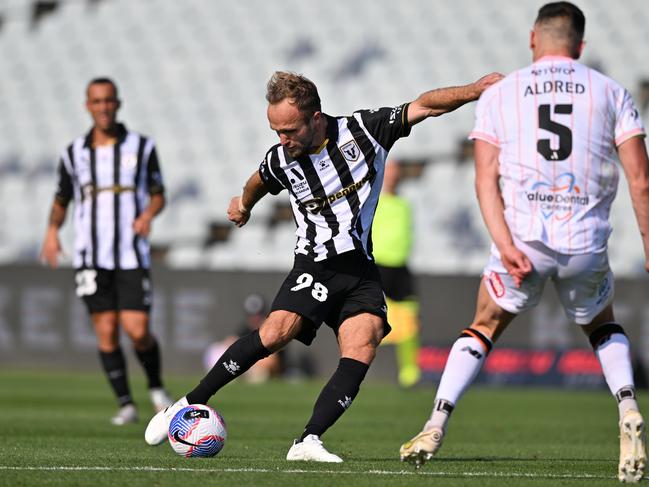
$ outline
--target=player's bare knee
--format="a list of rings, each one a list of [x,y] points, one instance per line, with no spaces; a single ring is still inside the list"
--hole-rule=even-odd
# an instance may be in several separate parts
[[[495,342],[504,331],[515,316],[512,314],[498,308],[497,310],[482,310],[476,313],[473,321],[469,327],[478,331],[494,342]]]
[[[365,339],[367,340],[358,340],[340,341],[340,349],[341,357],[349,358],[368,364],[372,362],[376,354],[376,350],[378,346],[373,340]]]
[[[380,343],[384,335],[383,322],[380,318],[366,315],[349,323],[344,323],[339,330],[339,335],[338,339],[341,353],[341,356],[354,359],[369,364],[373,359],[376,353],[376,349]]]
[[[142,351],[150,349],[153,343],[153,338],[148,332],[148,330],[144,330],[144,332],[139,332],[130,336],[134,347],[137,351]]]
[[[292,340],[299,332],[301,328],[301,318],[298,314],[282,311],[277,311],[272,313],[260,327],[259,332],[262,343],[269,351],[274,352],[282,348]]]
[[[119,345],[119,340],[118,336],[117,329],[109,326],[96,326],[95,331],[97,339],[98,347],[102,352],[110,352],[115,350]]]

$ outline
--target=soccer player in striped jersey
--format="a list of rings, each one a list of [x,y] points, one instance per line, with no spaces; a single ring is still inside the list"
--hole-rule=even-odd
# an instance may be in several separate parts
[[[436,396],[433,411],[422,432],[401,447],[401,459],[421,464],[439,449],[453,408],[478,373],[494,342],[517,314],[538,304],[545,281],[552,279],[567,316],[583,328],[601,364],[608,385],[618,404],[620,423],[619,480],[635,483],[642,477],[645,465],[645,426],[636,401],[629,341],[621,325],[615,319],[612,306],[614,282],[607,255],[607,242],[611,229],[608,218],[618,181],[615,151],[626,174],[649,268],[649,162],[644,141],[645,130],[628,92],[612,79],[577,62],[582,50],[585,19],[580,9],[567,2],[555,2],[541,7],[531,34],[533,65],[517,70],[484,92],[476,107],[476,125],[469,138],[475,139],[476,187],[483,218],[493,240],[491,256],[484,271],[474,320],[453,345]]]
[[[285,72],[276,72],[267,85],[268,117],[270,127],[279,136],[279,143],[270,149],[245,185],[242,196],[233,198],[228,209],[228,218],[238,226],[246,225],[255,204],[268,193],[277,194],[284,189],[288,191],[297,227],[294,266],[277,295],[267,318],[259,329],[240,339],[227,350],[197,387],[165,412],[155,415],[144,434],[148,444],[158,444],[167,437],[168,424],[174,413],[185,405],[195,403],[205,404],[219,389],[242,374],[257,361],[282,348],[294,338],[310,346],[322,322],[332,328],[337,337],[341,356],[337,369],[318,397],[312,415],[301,436],[288,451],[287,461],[343,462],[341,458],[325,450],[320,437],[351,405],[375,355],[376,347],[390,330],[386,315],[386,307],[378,271],[372,260],[371,226],[381,187],[388,152],[397,139],[409,135],[412,126],[431,116],[439,116],[477,98],[483,90],[501,78],[498,74],[488,75],[466,86],[446,88],[426,92],[412,102],[394,107],[358,111],[350,116],[335,117],[323,114],[316,86],[303,76]]]
[[[136,354],[147,375],[150,398],[156,410],[164,409],[172,403],[161,382],[159,346],[149,329],[149,312],[151,304],[150,263],[148,236],[153,218],[161,211],[165,204],[163,184],[154,143],[151,139],[131,131],[115,120],[120,104],[116,84],[108,78],[95,78],[88,83],[86,106],[94,122],[92,130],[76,139],[61,154],[58,185],[42,250],[42,258],[53,267],[57,266],[62,248],[57,234],[65,219],[68,205],[74,199],[74,219],[75,233],[74,256],[76,294],[85,301],[96,332],[101,363],[121,407],[111,421],[116,425],[137,422],[138,416],[129,387],[125,360],[119,341],[120,324],[132,341]]]

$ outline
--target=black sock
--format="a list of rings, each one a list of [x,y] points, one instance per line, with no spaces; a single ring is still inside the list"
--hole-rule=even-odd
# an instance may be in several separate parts
[[[133,403],[127,379],[125,358],[122,352],[121,348],[117,348],[114,352],[99,352],[100,359],[104,370],[118,400],[119,405],[123,406],[127,404]]]
[[[258,329],[239,339],[227,349],[208,373],[201,381],[197,387],[189,393],[186,397],[189,404],[206,404],[211,397],[221,388],[245,372],[254,364],[261,359],[270,355],[270,353],[263,345],[260,338]]]
[[[159,346],[155,338],[153,338],[153,345],[147,350],[141,351],[135,350],[136,355],[140,362],[147,376],[148,384],[149,389],[154,388],[159,388],[163,387],[161,376],[161,366]]]
[[[356,360],[348,358],[341,358],[337,369],[323,389],[314,406],[313,413],[300,439],[301,442],[307,435],[314,434],[320,436],[331,426],[332,426],[351,404],[357,393],[369,367],[368,365]]]

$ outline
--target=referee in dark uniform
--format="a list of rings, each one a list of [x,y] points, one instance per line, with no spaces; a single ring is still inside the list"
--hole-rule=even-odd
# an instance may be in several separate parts
[[[95,78],[88,83],[86,106],[94,122],[92,130],[76,139],[62,152],[58,170],[58,187],[52,207],[41,256],[52,267],[56,267],[62,250],[57,233],[64,222],[69,202],[74,200],[74,218],[75,234],[74,257],[76,292],[84,301],[89,311],[96,332],[101,363],[119,403],[119,410],[110,422],[116,425],[137,422],[138,416],[127,379],[125,359],[119,343],[119,324],[132,340],[136,354],[146,373],[151,401],[157,412],[173,403],[163,386],[160,373],[160,351],[156,340],[149,330],[149,313],[151,304],[150,263],[148,236],[153,218],[163,209],[165,202],[163,184],[154,143],[151,139],[129,130],[115,119],[120,106],[116,84],[109,78]]]
[[[293,73],[276,72],[267,85],[268,119],[280,142],[268,151],[259,168],[246,183],[242,196],[233,198],[228,209],[228,218],[238,226],[245,225],[256,202],[268,193],[275,194],[287,189],[297,226],[294,268],[287,277],[273,303],[271,312],[260,328],[232,344],[194,390],[149,422],[145,435],[148,444],[156,444],[166,439],[170,417],[182,406],[195,403],[205,404],[220,388],[243,373],[257,361],[282,348],[294,338],[309,346],[323,322],[333,330],[338,340],[341,358],[337,369],[318,397],[312,415],[301,436],[288,451],[287,460],[326,462],[343,462],[340,457],[327,451],[319,438],[350,406],[357,393],[382,339],[390,331],[379,273],[372,259],[371,226],[381,187],[387,153],[396,140],[409,134],[412,126],[428,117],[441,115],[479,97],[483,90],[502,77],[494,73],[466,86],[434,90],[423,94],[413,102],[394,107],[358,111],[347,117],[333,117],[322,113],[317,87],[309,80]]]

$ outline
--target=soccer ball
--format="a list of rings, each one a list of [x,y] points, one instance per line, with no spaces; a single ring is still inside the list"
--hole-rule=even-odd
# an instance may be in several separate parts
[[[168,438],[171,446],[178,455],[186,457],[212,457],[219,453],[224,445],[227,435],[225,422],[218,412],[206,405],[192,404],[178,411],[171,420],[168,432]]]

